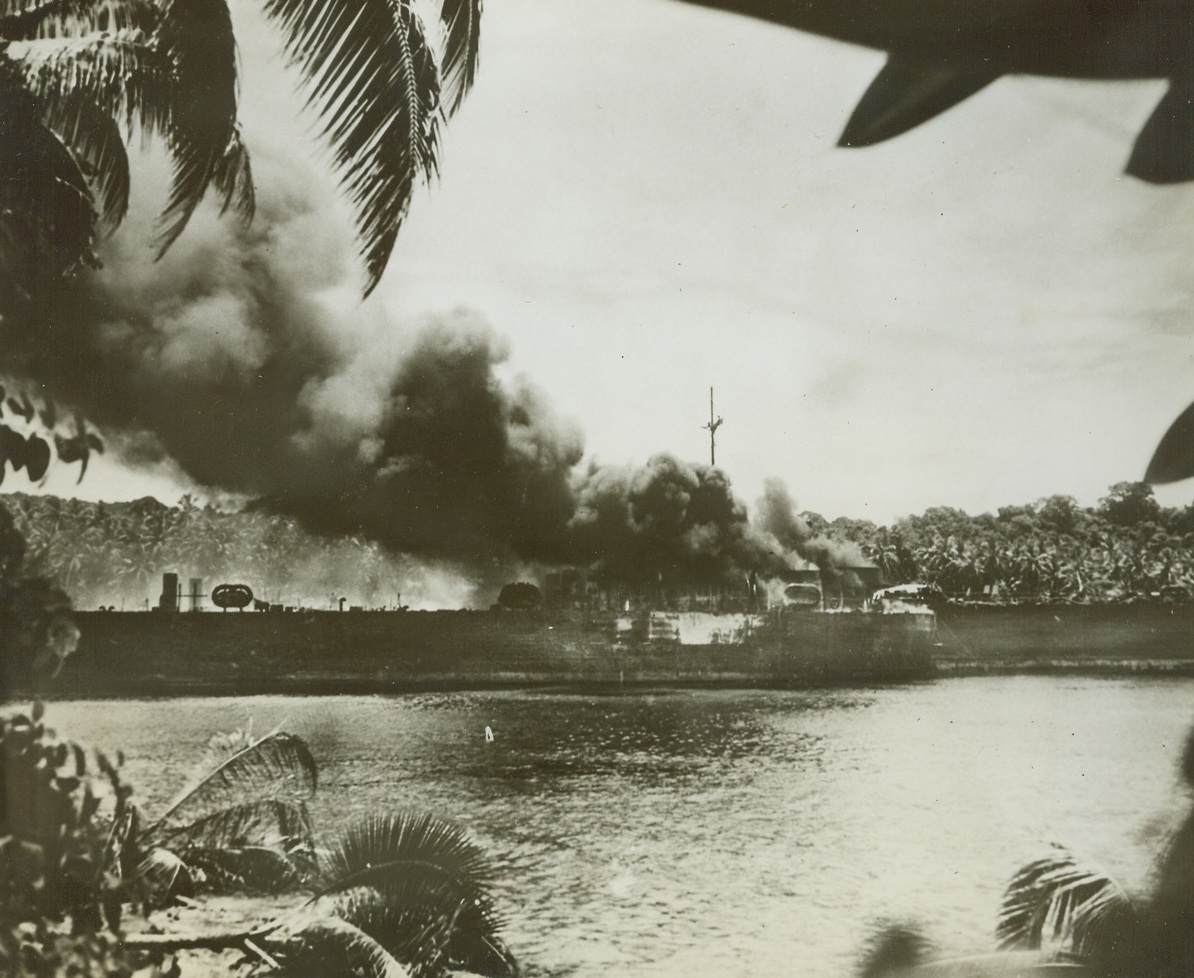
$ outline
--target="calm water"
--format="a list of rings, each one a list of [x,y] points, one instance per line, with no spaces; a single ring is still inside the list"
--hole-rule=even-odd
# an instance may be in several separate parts
[[[172,795],[210,734],[247,723],[261,733],[279,724],[307,738],[324,768],[315,814],[320,826],[383,806],[419,807],[450,816],[468,826],[502,866],[501,901],[509,916],[508,938],[532,974],[595,976],[847,975],[878,920],[918,921],[942,952],[988,951],[1000,889],[1011,871],[1054,838],[1096,858],[1131,886],[1144,884],[1157,845],[1189,805],[1176,777],[1176,761],[1194,715],[1194,680],[1033,678],[959,679],[876,691],[709,692],[613,697],[505,693],[316,699],[280,697],[52,704],[48,719],[64,736],[125,751],[129,778],[151,811]]]

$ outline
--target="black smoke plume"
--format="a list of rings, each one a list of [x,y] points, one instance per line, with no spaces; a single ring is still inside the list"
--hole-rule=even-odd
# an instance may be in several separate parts
[[[750,523],[745,505],[734,496],[726,473],[710,466],[686,463],[663,453],[638,468],[593,467],[577,481],[575,514],[570,524],[572,549],[577,562],[592,567],[608,580],[644,583],[665,579],[670,583],[694,583],[726,580],[745,572],[775,573],[785,565],[778,545]]]
[[[331,534],[362,533],[397,550],[453,558],[469,564],[513,557],[555,559],[572,509],[570,478],[583,450],[577,428],[556,416],[532,386],[500,381],[494,370],[508,358],[508,346],[478,314],[458,311],[400,330],[377,310],[344,300],[353,283],[340,256],[352,253],[301,185],[265,194],[257,220],[249,229],[209,216],[195,222],[160,263],[149,262],[137,222],[107,248],[104,272],[87,275],[48,300],[29,322],[6,321],[0,331],[0,362],[83,412],[135,461],[173,460],[197,484],[259,500],[256,505],[298,516],[307,527]]]
[[[501,380],[498,369],[509,357],[508,345],[479,314],[461,310],[399,327],[375,304],[360,305],[346,256],[353,253],[343,223],[299,173],[281,169],[264,183],[256,222],[247,228],[202,212],[160,263],[149,260],[147,220],[131,219],[103,255],[105,266],[46,300],[29,320],[0,323],[0,363],[80,411],[132,462],[171,461],[199,486],[250,499],[257,508],[298,518],[307,529],[327,535],[362,535],[396,552],[451,561],[490,585],[531,564],[572,564],[591,567],[610,581],[675,583],[739,579],[744,572],[778,576],[800,558],[812,559],[830,576],[849,554],[809,533],[781,482],[769,482],[754,525],[723,471],[660,454],[641,467],[578,467],[584,451],[578,427],[559,417],[528,382]]]

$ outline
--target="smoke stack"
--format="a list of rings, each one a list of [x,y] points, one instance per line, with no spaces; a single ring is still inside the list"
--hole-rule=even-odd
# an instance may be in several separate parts
[[[191,578],[189,582],[190,611],[194,612],[198,612],[202,610],[203,591],[203,578]]]
[[[180,595],[180,586],[178,573],[168,572],[163,574],[162,583],[162,590],[156,610],[170,613],[179,611]]]

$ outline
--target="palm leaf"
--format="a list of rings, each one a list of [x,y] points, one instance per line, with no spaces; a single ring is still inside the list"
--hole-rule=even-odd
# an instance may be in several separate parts
[[[309,813],[305,802],[279,798],[267,798],[233,805],[218,810],[190,822],[157,829],[155,835],[164,843],[173,846],[194,846],[208,848],[230,847],[247,844],[259,844],[313,847],[313,832]]]
[[[1158,445],[1150,461],[1144,477],[1145,482],[1154,485],[1176,482],[1194,476],[1194,403],[1192,403],[1173,422]]]
[[[283,30],[287,52],[304,74],[309,101],[324,122],[323,134],[333,145],[333,160],[341,182],[353,206],[367,275],[365,294],[369,294],[381,278],[418,179],[433,176],[437,167],[440,77],[422,25],[409,0],[266,0],[265,11]]]
[[[313,863],[313,838],[309,814],[305,804],[278,798],[227,807],[188,824],[141,835],[140,844],[169,849],[187,866],[199,871],[209,885],[222,889],[234,886],[261,892],[278,892],[298,886],[308,876]]]
[[[237,130],[237,81],[236,48],[227,0],[164,0],[160,25],[154,36],[154,47],[170,63],[173,86],[170,115],[164,130],[173,161],[171,191],[158,223],[155,239],[159,258],[183,231],[208,188],[214,185],[222,195],[221,210],[233,207],[246,221],[252,217],[252,183],[243,179],[247,171],[247,158]]]
[[[162,134],[168,131],[172,114],[173,84],[170,64],[141,31],[128,30],[79,38],[33,41],[14,46],[27,86],[53,120],[54,114],[67,111],[61,104],[81,98],[89,101],[129,128],[139,125],[148,134]]]
[[[207,769],[200,772],[189,786],[185,788],[153,826],[146,830],[145,837],[152,837],[199,823],[229,809],[269,802],[278,802],[292,806],[302,805],[313,795],[317,781],[316,763],[306,743],[299,737],[283,732],[275,732],[236,749],[226,757],[215,756]]]
[[[463,970],[475,974],[506,978],[521,974],[517,960],[498,935],[501,923],[487,898],[477,902],[469,902],[442,889],[429,894],[425,887],[413,883],[407,888],[394,883],[383,892],[368,886],[339,893],[329,904],[335,915],[347,920],[377,940],[394,956],[411,970],[413,978],[439,978],[449,970]]]
[[[22,279],[37,274],[54,276],[67,272],[90,258],[97,223],[90,188],[77,162],[64,142],[41,122],[34,96],[26,88],[20,67],[0,51],[0,213],[17,233],[0,239],[9,252],[0,259],[2,266],[17,268]]]
[[[1056,945],[1084,957],[1105,957],[1111,941],[1119,937],[1135,917],[1135,910],[1127,894],[1101,867],[1080,860],[1064,847],[1054,845],[1051,853],[1026,865],[1010,880],[1002,901],[996,934],[1001,949],[1025,948],[1038,950],[1044,944]]]
[[[255,213],[255,194],[249,153],[242,141],[239,124],[232,131],[221,155],[215,164],[213,175],[213,185],[222,198],[221,214],[231,209],[246,224],[252,220]]]
[[[12,0],[0,0],[0,38],[10,41],[21,41],[41,38],[76,37],[91,33],[105,33],[132,29],[151,30],[158,17],[158,9],[152,0],[46,0],[42,2],[24,3]]]
[[[474,83],[479,60],[480,44],[480,22],[483,0],[444,0],[440,15],[446,31],[442,67],[444,100],[450,114],[456,112]]]
[[[458,826],[428,814],[399,813],[372,817],[347,827],[320,856],[320,887],[317,898],[380,941],[419,976],[441,975],[448,965],[488,975],[507,976],[518,974],[518,964],[498,935],[502,924],[488,891],[493,871],[484,853]]]
[[[455,824],[428,814],[416,813],[394,813],[367,817],[346,827],[320,855],[320,897],[363,887],[370,887],[385,893],[405,891],[413,887],[446,888],[462,895],[462,903],[487,900],[485,888],[491,882],[492,871],[484,852]]]
[[[443,906],[420,899],[398,901],[370,888],[360,888],[342,893],[326,904],[333,915],[349,922],[375,940],[410,971],[412,978],[435,978],[444,974],[448,966],[447,948],[460,910],[458,905]]]
[[[285,957],[288,971],[320,978],[411,978],[405,968],[373,938],[347,921],[334,917],[309,916],[289,926],[287,935],[271,937],[270,944],[280,941],[277,953]]]
[[[42,107],[42,116],[48,126],[59,135],[81,164],[97,198],[100,219],[99,234],[110,234],[123,220],[127,212],[130,186],[129,161],[120,129],[115,120],[82,95],[75,93],[65,99],[53,101]]]

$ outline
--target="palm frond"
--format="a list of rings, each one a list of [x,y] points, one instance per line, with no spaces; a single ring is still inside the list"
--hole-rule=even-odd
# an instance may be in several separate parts
[[[141,837],[141,844],[168,848],[187,866],[195,870],[209,886],[220,889],[236,887],[262,892],[278,892],[299,886],[310,874],[314,863],[314,846],[310,817],[305,803],[282,799],[264,799],[219,810],[190,823],[156,830]]]
[[[276,953],[285,957],[287,969],[301,976],[324,978],[411,978],[406,969],[373,938],[347,921],[334,917],[309,917],[289,927],[286,935],[272,937],[271,942],[281,941]]]
[[[251,164],[249,153],[242,140],[239,124],[232,131],[222,154],[216,162],[213,174],[213,185],[222,198],[221,214],[231,209],[246,224],[252,221],[255,213],[255,189],[252,177]]]
[[[857,972],[858,978],[879,978],[893,971],[907,970],[922,963],[926,958],[930,948],[929,942],[918,928],[901,924],[892,924],[884,927],[868,940],[862,961]]]
[[[237,130],[237,72],[235,40],[227,0],[166,0],[154,39],[155,49],[170,63],[173,86],[171,112],[164,133],[173,159],[171,192],[158,222],[155,239],[159,258],[181,234],[209,187],[214,186],[222,194],[221,210],[233,207],[246,219],[252,216],[252,183],[242,178],[247,172],[247,158]]]
[[[1045,945],[1054,945],[1084,957],[1106,957],[1110,940],[1120,938],[1136,915],[1132,902],[1125,892],[1101,867],[1081,860],[1064,847],[1055,845],[1051,853],[1024,866],[1008,884],[1001,905],[996,934],[1000,949],[1026,948],[1038,949]]]
[[[78,38],[32,41],[13,46],[28,89],[48,112],[62,112],[60,105],[76,99],[86,99],[131,130],[137,124],[148,134],[163,134],[168,131],[173,111],[171,65],[140,31],[130,30]]]
[[[324,904],[333,915],[347,921],[375,940],[410,971],[412,978],[437,978],[446,972],[448,965],[447,949],[460,909],[457,905],[441,906],[418,898],[400,901],[383,895],[379,891],[366,887],[343,892]]]
[[[282,29],[288,54],[304,75],[309,101],[324,122],[323,134],[333,146],[333,158],[341,183],[353,205],[367,277],[365,292],[368,296],[381,278],[418,180],[429,178],[437,172],[440,83],[438,68],[423,27],[409,0],[267,0],[265,10]]]
[[[42,123],[35,100],[25,86],[21,70],[0,51],[0,212],[18,233],[2,240],[6,245],[15,242],[20,249],[2,257],[4,266],[17,268],[23,278],[35,274],[55,276],[66,272],[91,259],[96,226],[92,195],[83,172],[64,142]]]
[[[484,853],[457,825],[429,814],[401,812],[370,816],[345,827],[319,855],[320,885],[318,897],[369,886],[386,894],[413,886],[446,887],[462,895],[462,903],[486,900],[485,889],[492,880],[492,870]]]
[[[152,0],[42,0],[38,2],[21,2],[17,0],[0,0],[0,38],[10,41],[23,41],[48,38],[78,37],[91,33],[106,33],[137,29],[147,32],[153,29],[158,17],[158,9]]]
[[[523,972],[517,958],[502,938],[487,926],[481,927],[466,907],[452,932],[447,949],[449,964],[454,970],[462,970],[489,978],[519,978]]]
[[[480,21],[482,9],[482,0],[444,0],[441,10],[441,17],[446,33],[442,63],[443,88],[445,95],[444,101],[450,114],[456,112],[474,83],[479,62],[480,46]]]
[[[519,974],[517,961],[498,935],[503,925],[488,890],[493,872],[483,852],[457,825],[427,814],[399,813],[372,817],[347,827],[319,857],[319,900],[378,940],[419,978],[437,978],[449,967],[506,978]]]
[[[64,99],[54,100],[42,108],[43,118],[48,126],[59,135],[81,164],[97,198],[100,220],[98,230],[101,235],[110,234],[122,221],[127,213],[130,186],[129,161],[119,126],[112,117],[98,108],[94,102],[77,92]]]
[[[339,893],[325,903],[335,915],[349,921],[374,938],[411,971],[413,978],[441,978],[451,969],[498,978],[511,978],[520,974],[518,962],[498,934],[501,924],[489,901],[468,902],[442,888],[431,892],[416,882],[406,888],[395,882],[383,892],[371,887],[361,887]]]
[[[274,801],[295,805],[305,803],[314,793],[317,781],[317,767],[309,748],[301,738],[285,732],[274,732],[234,751],[231,755],[217,760],[210,769],[201,772],[180,794],[153,826],[145,831],[148,837],[184,826],[191,826],[222,811],[242,806]]]

